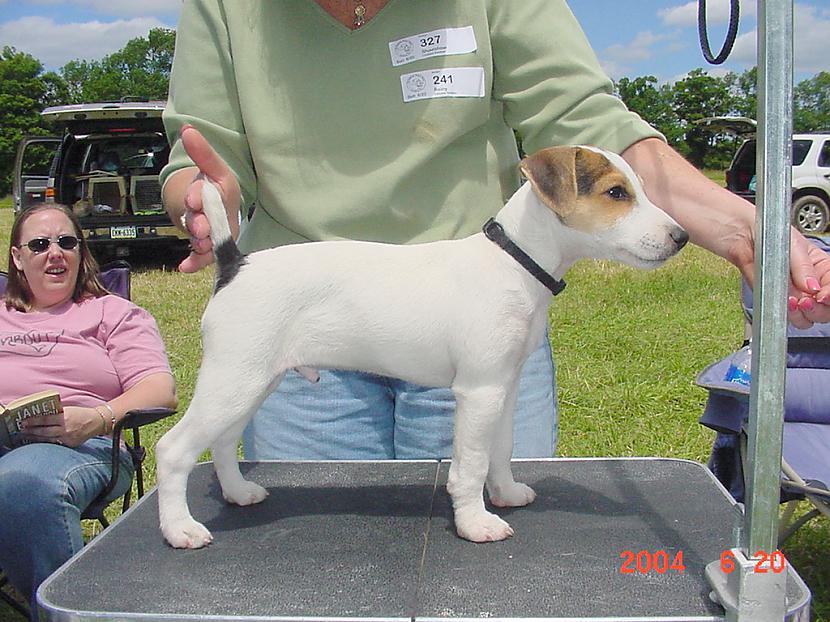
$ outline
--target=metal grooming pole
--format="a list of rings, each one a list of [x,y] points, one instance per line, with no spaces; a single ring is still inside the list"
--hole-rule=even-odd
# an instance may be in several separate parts
[[[727,613],[726,620],[741,622],[779,622],[785,619],[787,608],[787,573],[760,572],[757,565],[764,554],[771,555],[777,548],[786,354],[786,324],[789,275],[789,217],[791,197],[793,40],[793,0],[758,0],[758,97],[756,253],[752,347],[752,385],[750,390],[746,509],[743,528],[732,552],[735,556],[735,569],[725,575],[718,561],[708,565],[707,575]]]
[[[772,552],[777,541],[786,349],[787,298],[789,277],[789,216],[792,193],[791,176],[792,144],[792,0],[758,0],[759,19],[758,56],[759,127],[757,160],[760,202],[756,217],[757,237],[761,253],[755,271],[756,288],[753,294],[757,320],[753,327],[753,373],[758,381],[752,383],[750,401],[751,424],[749,438],[752,457],[747,512],[747,538],[749,551],[762,550]]]

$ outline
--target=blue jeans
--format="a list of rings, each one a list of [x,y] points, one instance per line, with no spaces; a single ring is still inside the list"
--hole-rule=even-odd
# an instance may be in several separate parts
[[[362,373],[321,370],[319,383],[313,384],[295,372],[289,372],[274,392],[267,398],[245,430],[243,437],[244,455],[249,460],[285,459],[367,459],[423,459],[451,457],[455,401],[451,390],[446,388],[427,388],[395,379]],[[549,341],[545,338],[544,343],[531,354],[522,370],[514,423],[514,457],[553,457],[557,431],[554,368]]]
[[[110,477],[112,439],[99,435],[74,448],[48,443],[36,443],[8,451],[0,457],[0,565],[15,588],[32,602],[32,616],[36,619],[35,594],[38,586],[54,571],[84,546],[80,515],[105,487]],[[115,499],[124,494],[130,485],[134,469],[129,454],[122,450],[119,479],[110,496]]]

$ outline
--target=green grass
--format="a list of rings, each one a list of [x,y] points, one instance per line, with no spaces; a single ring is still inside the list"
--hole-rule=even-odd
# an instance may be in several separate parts
[[[662,269],[648,274],[614,264],[582,262],[569,271],[567,292],[555,299],[551,313],[551,339],[554,348],[561,409],[561,438],[558,452],[570,456],[605,455],[609,456],[660,455],[706,461],[713,435],[697,423],[706,395],[692,383],[698,370],[732,350],[742,322],[734,293],[738,285],[737,273],[727,264],[693,247]]]
[[[558,451],[561,456],[661,456],[706,461],[714,434],[697,423],[707,394],[693,384],[695,376],[704,366],[731,351],[742,337],[742,320],[737,298],[738,274],[729,264],[699,249],[691,247],[658,271],[646,273],[607,263],[582,262],[568,272],[568,287],[551,308],[551,335],[557,366],[561,422]],[[170,269],[137,268],[133,281],[133,299],[156,316],[165,341],[178,384],[181,413],[189,403],[200,358],[199,320],[210,291],[212,272],[184,276]],[[830,568],[826,561],[830,543],[830,525],[822,518],[803,528],[784,549],[786,554],[813,591],[813,620],[830,622]],[[10,200],[0,200],[0,246],[5,250],[11,223]],[[173,422],[158,423],[147,437],[152,444]],[[154,481],[152,452],[146,470],[149,481]],[[5,269],[5,252],[0,262]]]

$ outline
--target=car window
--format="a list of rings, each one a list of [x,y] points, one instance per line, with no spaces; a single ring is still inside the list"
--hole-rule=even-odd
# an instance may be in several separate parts
[[[818,160],[818,167],[830,167],[830,140],[826,140],[822,145]]]
[[[792,162],[793,166],[799,166],[804,162],[812,144],[811,140],[798,139],[793,141],[793,153]]]
[[[756,162],[756,140],[747,140],[738,151],[735,160],[735,167],[739,169],[744,169],[754,171]]]
[[[47,176],[49,173],[50,166],[56,150],[55,144],[51,143],[33,143],[28,145],[24,153],[20,167],[21,173],[25,175],[42,176]]]
[[[86,167],[88,171],[102,171],[107,173],[140,175],[153,174],[158,174],[167,160],[168,145],[164,137],[153,135],[148,136],[134,136],[123,139],[109,139],[93,142],[89,153]]]

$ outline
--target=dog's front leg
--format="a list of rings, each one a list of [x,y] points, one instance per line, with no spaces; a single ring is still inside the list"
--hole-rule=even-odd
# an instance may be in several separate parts
[[[514,480],[510,464],[513,450],[513,422],[518,386],[517,382],[512,388],[506,401],[504,412],[497,423],[494,435],[486,484],[489,497],[491,504],[497,507],[518,507],[526,505],[532,502],[536,495],[532,488]]]
[[[508,391],[502,386],[479,387],[472,389],[463,389],[453,386],[457,406],[452,461],[449,473],[447,488],[452,498],[457,533],[460,537],[476,542],[497,541],[513,536],[513,531],[508,523],[485,509],[483,493],[490,463],[490,454],[494,433],[508,397]]]

